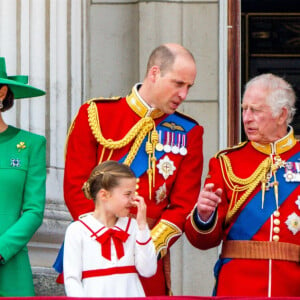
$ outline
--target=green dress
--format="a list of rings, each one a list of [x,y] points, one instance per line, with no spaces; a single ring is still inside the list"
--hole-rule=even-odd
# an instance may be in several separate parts
[[[27,244],[36,231],[42,223],[45,203],[46,160],[46,139],[42,136],[35,134],[9,126],[6,131],[0,134],[0,245],[0,253],[3,259],[0,263],[0,296],[34,296],[34,289],[31,268],[28,255]]]

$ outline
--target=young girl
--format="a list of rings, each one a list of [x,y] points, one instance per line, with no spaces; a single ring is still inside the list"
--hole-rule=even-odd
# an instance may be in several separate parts
[[[149,277],[155,274],[157,266],[157,258],[146,219],[146,207],[143,197],[135,195],[136,187],[136,178],[128,166],[114,161],[106,161],[94,168],[88,180],[83,186],[83,190],[87,198],[95,200],[95,211],[81,216],[78,221],[71,223],[67,229],[65,237],[64,254],[64,279],[66,295],[74,297],[138,297],[145,296],[138,274],[145,277]],[[128,217],[131,206],[137,207],[137,218],[133,219]]]

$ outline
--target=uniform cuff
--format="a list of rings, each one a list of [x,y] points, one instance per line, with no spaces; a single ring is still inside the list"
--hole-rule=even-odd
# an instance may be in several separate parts
[[[216,214],[216,209],[214,212],[211,216],[206,222],[202,220],[201,219],[198,213],[197,208],[195,208],[193,214],[193,220],[195,224],[198,228],[199,230],[206,231],[212,228],[215,223],[217,212]]]

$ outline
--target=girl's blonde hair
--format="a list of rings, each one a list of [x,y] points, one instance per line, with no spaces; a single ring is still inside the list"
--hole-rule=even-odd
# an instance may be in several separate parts
[[[132,171],[129,166],[123,164],[116,161],[106,161],[96,166],[91,173],[89,178],[83,185],[82,189],[86,198],[95,200],[96,196],[100,189],[104,189],[110,191],[115,187],[119,185],[119,180],[122,178],[135,178],[135,174]]]

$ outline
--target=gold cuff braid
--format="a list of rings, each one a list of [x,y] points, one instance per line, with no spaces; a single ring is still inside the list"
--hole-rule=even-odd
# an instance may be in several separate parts
[[[166,255],[168,248],[168,244],[171,239],[182,234],[182,231],[174,224],[165,220],[161,220],[151,231],[151,236],[154,243],[157,255],[160,254],[161,258]]]

